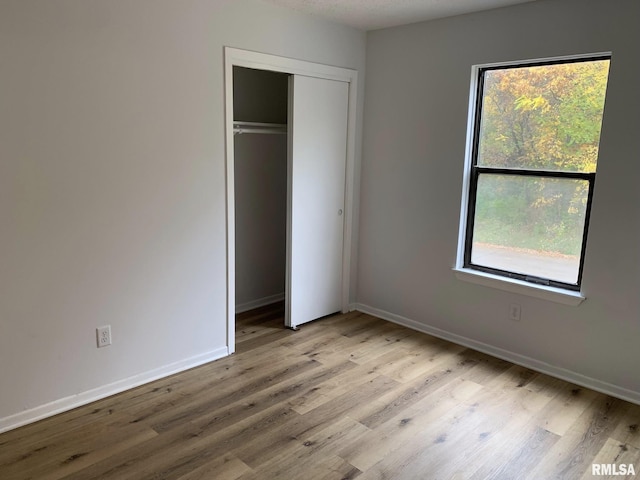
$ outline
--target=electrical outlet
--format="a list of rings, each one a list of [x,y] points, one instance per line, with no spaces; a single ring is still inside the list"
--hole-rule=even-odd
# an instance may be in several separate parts
[[[515,321],[520,321],[521,319],[521,306],[518,304],[510,304],[509,309],[509,319]]]
[[[96,329],[97,339],[97,347],[99,348],[111,345],[112,341],[111,334],[111,328],[110,324],[105,326],[99,327]]]

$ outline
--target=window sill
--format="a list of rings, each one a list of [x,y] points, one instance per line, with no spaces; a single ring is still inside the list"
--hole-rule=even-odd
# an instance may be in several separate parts
[[[580,292],[575,292],[558,288],[532,284],[524,281],[502,277],[500,276],[474,270],[461,268],[453,268],[458,279],[464,281],[498,289],[514,293],[525,295],[571,306],[577,306],[586,299]]]

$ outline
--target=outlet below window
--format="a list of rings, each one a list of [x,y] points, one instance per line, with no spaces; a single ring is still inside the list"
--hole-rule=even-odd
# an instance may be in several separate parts
[[[509,319],[515,321],[520,321],[521,319],[521,306],[518,304],[510,304],[509,309]]]
[[[111,329],[110,324],[106,326],[99,327],[96,329],[97,339],[97,348],[105,347],[111,345],[112,341],[111,334]]]

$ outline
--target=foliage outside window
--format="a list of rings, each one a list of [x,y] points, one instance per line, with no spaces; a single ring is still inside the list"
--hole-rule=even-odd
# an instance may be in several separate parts
[[[544,285],[579,290],[581,281],[591,202],[593,192],[609,65],[608,57],[542,62],[534,64],[493,66],[478,69],[476,105],[464,250],[464,267]]]

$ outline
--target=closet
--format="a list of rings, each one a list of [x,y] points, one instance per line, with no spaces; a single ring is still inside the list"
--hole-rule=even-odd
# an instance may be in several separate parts
[[[234,67],[233,74],[234,125],[235,231],[236,313],[279,301],[285,298],[287,194],[287,118],[288,74],[238,67]]]
[[[285,299],[285,325],[295,329],[300,325],[347,308],[349,267],[351,185],[353,178],[356,71],[225,47],[225,92],[227,132],[228,280],[228,351],[233,352],[235,313]]]

